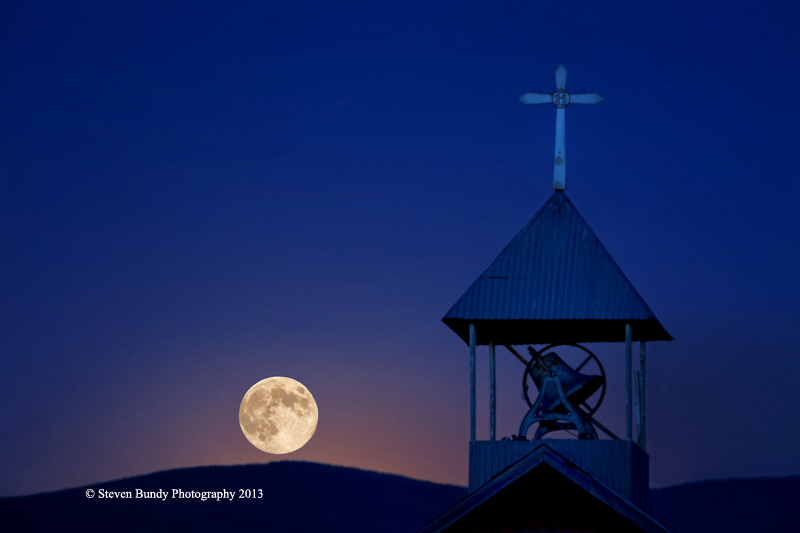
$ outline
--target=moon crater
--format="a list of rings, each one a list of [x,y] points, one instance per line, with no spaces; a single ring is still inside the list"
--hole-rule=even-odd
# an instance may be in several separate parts
[[[247,391],[240,405],[239,420],[241,428],[246,438],[257,448],[268,453],[277,454],[285,454],[295,451],[305,445],[314,434],[318,419],[318,411],[316,402],[308,389],[297,381],[286,377],[271,377],[258,382]]]

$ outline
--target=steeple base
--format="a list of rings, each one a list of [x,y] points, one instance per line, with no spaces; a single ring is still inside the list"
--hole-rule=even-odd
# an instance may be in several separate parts
[[[617,494],[645,512],[649,510],[649,456],[632,441],[624,440],[592,440],[545,439],[536,441],[474,441],[470,443],[469,493],[473,493],[503,471],[541,446],[548,447],[603,484]]]

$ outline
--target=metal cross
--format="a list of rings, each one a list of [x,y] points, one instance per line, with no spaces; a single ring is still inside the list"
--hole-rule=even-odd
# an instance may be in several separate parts
[[[556,124],[556,135],[554,169],[554,189],[563,191],[566,187],[565,126],[565,109],[570,103],[596,105],[602,101],[603,97],[595,93],[579,94],[569,94],[565,88],[567,77],[567,71],[562,63],[555,72],[557,90],[554,94],[532,93],[527,93],[520,97],[521,101],[528,105],[536,104],[553,103],[557,109]]]

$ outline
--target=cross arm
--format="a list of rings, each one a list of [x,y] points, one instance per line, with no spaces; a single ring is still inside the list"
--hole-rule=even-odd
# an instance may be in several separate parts
[[[595,105],[603,101],[605,99],[596,93],[586,93],[584,94],[570,94],[570,103],[585,104],[591,105]]]
[[[551,103],[553,102],[552,98],[552,94],[536,93],[526,93],[519,98],[523,103],[529,105],[536,104]]]

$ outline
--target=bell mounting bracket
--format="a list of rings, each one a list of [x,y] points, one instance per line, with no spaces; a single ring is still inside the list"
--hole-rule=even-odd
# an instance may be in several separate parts
[[[577,344],[557,343],[549,345],[538,351],[532,347],[528,348],[531,358],[526,367],[523,377],[523,397],[530,408],[520,426],[519,435],[515,437],[516,441],[526,439],[527,432],[530,426],[538,422],[539,426],[533,440],[539,440],[550,431],[565,430],[578,430],[578,439],[598,439],[597,433],[592,423],[592,416],[597,410],[604,399],[606,388],[606,378],[604,370],[599,360],[589,349]],[[585,402],[581,404],[584,408],[577,407],[568,401],[562,381],[556,373],[548,367],[543,355],[557,346],[570,346],[578,348],[588,354],[585,360],[575,368],[576,373],[593,360],[599,369],[602,380],[599,397],[593,406]],[[528,379],[533,380],[534,365],[546,371],[547,375],[543,377],[536,402],[531,402],[528,392],[529,388]],[[542,412],[543,399],[549,395],[555,394],[559,397],[561,404],[566,412]]]

